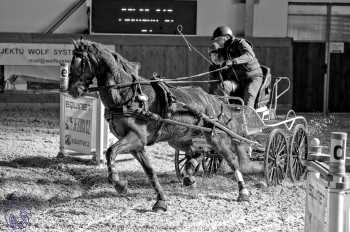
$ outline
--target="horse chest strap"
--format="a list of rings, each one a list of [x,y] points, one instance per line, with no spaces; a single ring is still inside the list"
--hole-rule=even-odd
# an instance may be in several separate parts
[[[157,121],[161,120],[161,116],[160,116],[149,111],[145,110],[141,108],[129,106],[130,107],[124,106],[120,107],[119,107],[111,109],[106,109],[105,113],[105,117],[107,121],[108,121],[114,118],[115,117],[132,117],[146,121],[153,120]]]

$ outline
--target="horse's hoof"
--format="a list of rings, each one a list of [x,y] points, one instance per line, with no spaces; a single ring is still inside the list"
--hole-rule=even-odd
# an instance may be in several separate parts
[[[157,202],[153,205],[152,210],[152,211],[156,212],[163,211],[163,212],[167,211],[167,205],[165,200],[157,200]]]
[[[63,152],[59,152],[56,157],[56,158],[61,159],[62,159],[66,156],[65,155]]]
[[[248,193],[247,189],[243,188],[245,189],[242,189],[239,193],[239,197],[238,195],[237,201],[240,202],[246,201],[249,202],[249,191]]]
[[[183,178],[183,185],[186,186],[193,186],[195,183],[195,178],[192,176],[187,176]]]
[[[123,195],[127,194],[128,190],[127,192],[127,188],[128,182],[126,181],[118,181],[118,183],[114,183],[116,184],[114,186],[116,190],[119,194]]]
[[[108,174],[108,182],[109,184],[113,184],[113,181],[112,174]]]
[[[267,182],[261,181],[260,181],[254,185],[256,188],[262,189],[266,189],[268,187],[266,183]]]

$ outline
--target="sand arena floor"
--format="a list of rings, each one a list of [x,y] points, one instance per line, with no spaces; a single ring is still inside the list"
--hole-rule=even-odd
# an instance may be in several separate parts
[[[174,169],[174,150],[163,143],[146,148],[169,199],[168,211],[163,213],[155,213],[151,211],[155,195],[140,165],[129,155],[120,155],[118,159],[121,176],[129,180],[129,192],[127,196],[119,196],[107,181],[107,172],[105,167],[95,167],[88,157],[79,158],[75,157],[56,158],[59,143],[58,110],[4,109],[0,113],[0,231],[12,231],[5,220],[8,210],[18,211],[23,208],[27,209],[28,223],[22,231],[169,231],[242,231],[246,232],[261,231],[303,231],[304,217],[305,183],[291,183],[288,179],[280,186],[267,188],[262,184],[264,176],[258,174],[245,176],[251,196],[251,202],[237,202],[237,187],[232,174],[224,168],[219,174],[211,178],[197,177],[197,186],[193,188],[185,188],[178,183]],[[341,131],[350,132],[350,117],[340,116],[323,117],[307,115],[311,136],[319,136],[323,144],[328,145],[330,131]]]

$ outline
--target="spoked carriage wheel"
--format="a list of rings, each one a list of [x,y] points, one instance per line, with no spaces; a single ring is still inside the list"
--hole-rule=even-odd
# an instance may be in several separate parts
[[[202,165],[204,173],[208,177],[213,175],[216,174],[221,166],[221,165],[223,158],[220,156],[216,154],[212,155],[205,155],[202,160]]]
[[[294,128],[293,133],[293,135],[291,141],[289,161],[289,173],[292,181],[295,182],[301,180],[304,175],[306,171],[306,167],[304,166],[303,161],[307,158],[308,150],[308,143],[306,130],[304,125],[300,124],[299,124]]]
[[[176,175],[179,181],[182,182],[184,176],[186,165],[190,162],[191,156],[184,152],[185,151],[175,150],[175,167]],[[195,167],[193,175],[194,175],[198,172],[200,164],[198,164],[197,167]]]
[[[288,159],[288,143],[285,133],[280,129],[274,129],[271,133],[266,147],[264,164],[265,168],[265,172],[264,172],[267,184],[270,185],[274,185],[281,184],[285,178],[287,169]]]

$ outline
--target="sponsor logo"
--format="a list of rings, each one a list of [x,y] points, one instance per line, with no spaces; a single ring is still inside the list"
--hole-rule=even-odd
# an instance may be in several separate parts
[[[6,208],[5,206],[4,215],[7,227],[11,229],[17,231],[22,231],[26,229],[30,224],[31,216],[32,216],[31,212],[29,208],[23,206],[19,206],[14,202],[10,201],[8,206]]]
[[[90,104],[86,103],[79,103],[70,101],[66,101],[65,104],[65,106],[67,109],[76,110],[88,111],[90,106]]]
[[[83,133],[89,135],[90,135],[91,127],[91,120],[84,119],[72,117],[67,117],[65,123],[65,128],[66,130],[70,130],[76,132]]]

